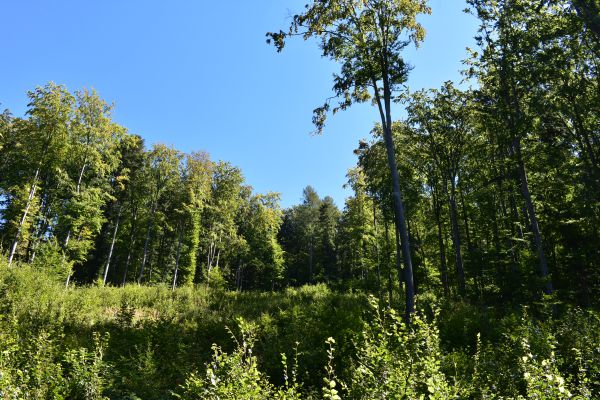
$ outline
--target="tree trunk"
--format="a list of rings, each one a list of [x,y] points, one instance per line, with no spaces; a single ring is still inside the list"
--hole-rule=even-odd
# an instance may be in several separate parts
[[[410,251],[410,245],[406,222],[404,205],[401,192],[399,176],[395,156],[395,146],[393,140],[391,109],[391,91],[387,67],[384,60],[382,60],[383,72],[383,103],[379,92],[379,88],[374,77],[372,79],[374,93],[380,114],[382,126],[383,130],[389,169],[391,174],[393,190],[394,218],[396,229],[400,236],[401,242],[399,246],[401,250],[405,267],[403,271],[399,271],[399,278],[401,286],[401,276],[404,275],[404,280],[406,284],[405,316],[407,325],[410,325],[411,317],[414,312],[414,296],[413,269]]]
[[[138,279],[138,283],[141,283],[144,274],[145,266],[147,261],[148,255],[148,249],[151,236],[153,228],[154,215],[156,208],[156,202],[153,206],[152,211],[150,216],[150,220],[148,223],[148,228],[146,237],[145,241],[140,272]]]
[[[389,229],[387,221],[385,217],[383,217],[386,242],[386,265],[388,265],[388,305],[391,307],[393,303],[393,289],[392,270],[392,266],[390,262],[391,254],[391,248],[389,234]]]
[[[135,244],[135,234],[137,218],[137,206],[133,213],[133,220],[131,226],[130,235],[130,239],[128,248],[128,252],[123,276],[122,285],[124,287],[126,283],[128,271],[131,259],[131,254]]]
[[[438,235],[438,242],[440,254],[440,269],[444,293],[446,297],[449,295],[449,284],[448,280],[445,247],[443,236],[443,230],[440,217],[441,211],[441,205],[438,198],[437,199],[435,188],[433,188],[432,195],[434,214],[436,220]]]
[[[37,182],[39,175],[41,167],[38,166],[35,173],[30,189],[28,199],[21,219],[20,220],[16,235],[10,249],[8,260],[8,267],[10,267],[12,263],[16,250],[18,246],[20,236],[24,225],[32,202],[36,192]]]
[[[80,191],[83,175],[87,165],[87,156],[86,156],[78,177],[76,188],[76,196],[80,195]],[[61,263],[61,270],[64,265],[65,260],[69,242],[71,234],[71,228],[70,226],[65,239],[64,246],[64,250]],[[69,271],[65,285],[65,287],[68,287],[72,273],[72,271]]]
[[[207,259],[207,286],[209,286],[210,280],[210,274],[216,249],[216,245],[214,241],[211,241],[209,248]]]
[[[391,122],[384,130],[384,136],[387,153],[388,163],[392,177],[395,223],[400,236],[400,242],[402,257],[404,264],[404,270],[399,272],[405,282],[406,294],[405,309],[407,322],[410,323],[411,315],[414,311],[414,290],[412,261],[410,251],[410,245],[405,215],[405,211],[400,188],[399,177],[395,156],[395,152],[393,140]]]
[[[239,261],[238,264],[238,266],[236,270],[236,289],[237,291],[241,291],[242,289],[242,271],[243,265],[241,261]]]
[[[378,297],[381,301],[382,297],[381,272],[380,264],[379,249],[378,243],[377,220],[377,209],[375,200],[373,200],[373,215],[374,237],[374,246],[376,261],[377,269],[376,274],[377,272],[377,285]]]
[[[460,188],[459,186],[459,193],[461,202],[461,206],[463,215],[463,219],[465,226],[465,236],[467,243],[467,249],[470,251],[468,252],[473,253],[473,245],[471,239],[469,225],[468,213],[466,207],[464,196],[464,194],[462,190],[462,184]],[[472,257],[472,253],[471,255],[470,253],[469,257]]]
[[[464,296],[466,292],[465,276],[461,251],[461,243],[460,232],[458,224],[458,220],[456,202],[456,178],[451,176],[450,178],[451,182],[451,190],[449,198],[450,213],[452,229],[453,244],[455,255],[455,264],[460,294]]]
[[[105,268],[103,280],[103,284],[106,285],[107,277],[110,265],[114,247],[119,226],[121,213],[121,207],[119,207],[119,210],[113,233],[113,235],[107,261]]]
[[[176,285],[179,265],[180,260],[181,248],[182,241],[184,228],[183,227],[183,222],[180,226],[180,233],[179,233],[177,249],[176,256],[176,260],[174,273],[172,285],[172,290],[175,290]]]
[[[536,246],[539,258],[539,265],[541,277],[545,280],[544,291],[547,294],[551,294],[553,291],[552,281],[548,277],[548,266],[543,244],[542,236],[539,226],[535,209],[530,192],[528,182],[526,170],[522,156],[520,139],[516,138],[514,141],[515,152],[517,157],[518,166],[518,170],[520,181],[521,192],[526,204],[527,209],[530,222],[531,229],[533,233]]]

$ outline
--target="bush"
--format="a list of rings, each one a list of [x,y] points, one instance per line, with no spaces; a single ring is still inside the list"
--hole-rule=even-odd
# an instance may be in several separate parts
[[[286,383],[285,387],[277,389],[270,383],[265,375],[259,371],[257,359],[253,352],[256,326],[239,319],[238,323],[241,333],[240,341],[232,333],[232,338],[237,344],[236,348],[231,354],[226,353],[218,345],[213,345],[213,359],[206,367],[204,376],[195,373],[191,374],[182,387],[182,393],[175,395],[179,398],[187,400],[203,399],[214,400],[234,399],[239,400],[269,400],[273,399],[288,400],[299,399],[298,386],[295,380],[295,371],[290,385],[287,373],[287,359],[284,355],[282,359]]]

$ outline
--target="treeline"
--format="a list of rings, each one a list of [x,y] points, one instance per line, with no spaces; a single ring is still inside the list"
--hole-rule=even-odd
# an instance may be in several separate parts
[[[63,86],[51,83],[28,93],[30,101],[25,119],[14,117],[7,111],[3,112],[0,128],[0,174],[1,218],[0,243],[11,264],[17,260],[50,269],[68,285],[71,279],[86,283],[98,279],[104,284],[123,285],[129,282],[150,283],[166,282],[173,287],[203,281],[222,287],[228,282],[234,286],[271,289],[280,284],[283,265],[282,252],[276,237],[281,221],[278,194],[254,194],[239,169],[225,162],[215,162],[203,151],[186,154],[159,143],[146,150],[141,137],[129,133],[111,119],[111,107],[92,91],[70,92]]]
[[[67,283],[73,278],[82,283],[97,280],[118,286],[130,282],[182,285],[201,282],[232,289],[272,289],[322,282],[341,289],[365,289],[396,305],[407,288],[422,296],[462,297],[494,303],[531,301],[545,295],[583,305],[595,304],[600,282],[600,97],[599,79],[600,39],[580,10],[566,1],[546,2],[527,0],[494,2],[469,0],[469,9],[480,21],[477,51],[471,49],[464,75],[473,88],[448,82],[438,89],[391,95],[410,69],[402,62],[392,84],[384,94],[406,106],[407,118],[374,127],[372,141],[361,141],[355,151],[359,162],[348,174],[348,185],[355,191],[340,211],[329,196],[322,198],[308,186],[301,204],[282,211],[276,194],[254,194],[238,169],[225,162],[213,162],[206,153],[185,154],[161,144],[146,150],[142,140],[111,121],[111,107],[92,92],[69,93],[64,87],[51,84],[29,93],[30,103],[25,119],[2,114],[0,151],[1,245],[10,263],[19,260],[55,270]],[[337,95],[347,94],[338,110],[366,99],[369,81],[360,81],[370,70],[348,63],[340,77]],[[389,169],[390,161],[396,164],[405,224],[399,223],[394,181]],[[316,110],[315,123],[321,128],[329,106]],[[353,62],[366,55],[341,45],[332,38],[331,46],[355,52]],[[271,34],[277,46],[283,47],[284,33]],[[422,34],[419,24],[396,28]],[[310,13],[295,22],[306,23]],[[363,24],[371,23],[366,10]],[[318,4],[309,12],[321,12]]]

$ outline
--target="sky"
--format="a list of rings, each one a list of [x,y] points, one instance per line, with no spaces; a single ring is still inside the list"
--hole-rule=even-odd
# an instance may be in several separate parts
[[[213,159],[227,161],[241,168],[248,184],[257,192],[280,191],[284,208],[299,203],[305,186],[312,185],[322,197],[329,194],[340,208],[351,192],[343,187],[348,169],[357,164],[353,151],[362,137],[368,139],[379,114],[368,104],[357,105],[328,119],[323,136],[312,135],[312,111],[331,95],[332,75],[338,69],[336,64],[322,57],[315,41],[291,40],[280,55],[265,42],[265,32],[285,30],[293,14],[302,11],[305,0],[223,0],[219,1],[181,0],[127,0],[79,1],[20,0],[3,2],[0,21],[3,55],[0,65],[0,107],[8,109],[18,117],[26,111],[27,91],[51,81],[65,85],[71,91],[92,87],[107,101],[114,104],[114,120],[145,139],[147,145],[165,143],[185,152],[206,150]],[[419,49],[407,49],[405,59],[414,67],[407,82],[411,90],[440,87],[447,80],[461,81],[461,61],[466,58],[466,47],[473,45],[478,20],[462,12],[466,5],[464,0],[429,0],[433,15],[420,17],[428,35]],[[394,114],[400,118],[404,112],[399,105]]]

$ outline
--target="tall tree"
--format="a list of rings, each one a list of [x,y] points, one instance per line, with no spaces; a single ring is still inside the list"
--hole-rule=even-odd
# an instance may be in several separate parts
[[[60,186],[64,189],[65,206],[60,216],[58,229],[64,233],[63,245],[65,254],[78,265],[86,259],[105,220],[103,208],[111,198],[112,189],[109,179],[120,163],[119,144],[125,133],[124,129],[111,121],[111,107],[93,91],[84,90],[76,93],[76,108],[69,138],[70,146],[70,156],[65,164]]]
[[[28,187],[27,193],[22,191],[24,197],[17,213],[18,219],[10,221],[14,231],[14,238],[9,249],[8,262],[10,266],[18,249],[22,234],[30,220],[32,208],[36,201],[36,193],[41,181],[47,183],[48,179],[42,179],[43,175],[47,176],[57,171],[68,149],[68,138],[73,116],[73,108],[74,98],[64,87],[50,83],[44,87],[39,87],[27,94],[30,100],[27,113],[29,120],[19,126],[21,130],[17,133],[21,138],[23,147],[19,149],[25,162],[21,171],[27,178],[20,184],[22,188]]]
[[[408,322],[414,309],[413,271],[406,217],[396,162],[392,130],[392,105],[394,94],[407,80],[409,67],[402,57],[402,51],[411,43],[417,45],[424,39],[425,31],[417,21],[417,15],[430,12],[425,0],[330,0],[326,1],[315,1],[307,5],[305,12],[294,17],[288,32],[268,33],[269,40],[274,43],[278,51],[283,50],[287,37],[299,35],[306,39],[316,37],[321,40],[320,47],[324,56],[341,63],[341,72],[334,77],[334,95],[341,99],[332,111],[344,110],[356,102],[365,102],[373,97],[379,111],[387,152],[388,164],[392,178],[395,220],[401,239],[404,267],[404,280],[406,284],[406,316]],[[322,131],[330,105],[328,100],[323,106],[316,109],[313,117],[318,133]]]
[[[459,226],[457,200],[458,192],[457,188],[459,177],[469,143],[472,130],[472,125],[469,120],[471,107],[469,103],[468,95],[456,89],[451,82],[446,82],[440,90],[420,91],[413,95],[408,108],[409,120],[415,128],[415,142],[423,144],[420,149],[432,160],[442,178],[441,187],[445,192],[449,183],[450,189],[447,198],[449,203],[450,217],[452,232],[452,239],[455,255],[455,264],[460,293],[465,295],[465,276],[461,246],[461,234]],[[439,205],[434,205],[437,209],[439,214]],[[434,201],[439,201],[439,195]]]
[[[185,285],[192,284],[195,277],[200,240],[202,210],[210,200],[213,164],[207,153],[196,152],[187,156],[183,176],[184,186],[183,201],[181,205],[176,259],[172,287],[177,286],[178,282]]]

